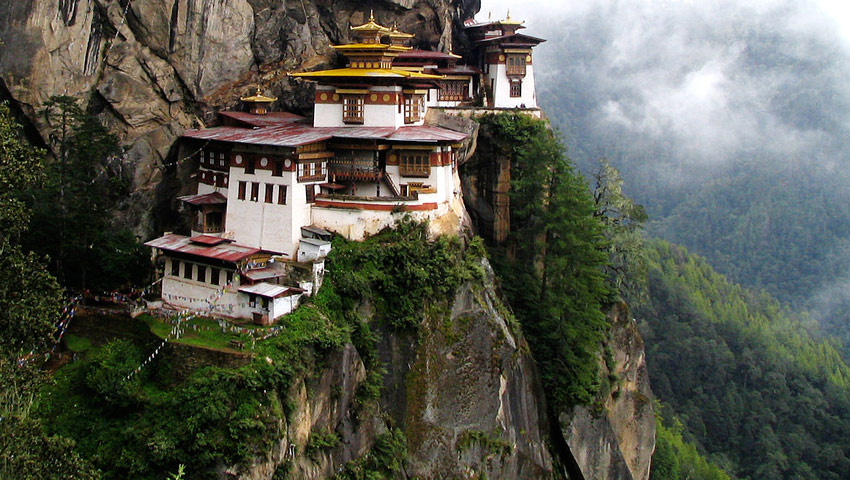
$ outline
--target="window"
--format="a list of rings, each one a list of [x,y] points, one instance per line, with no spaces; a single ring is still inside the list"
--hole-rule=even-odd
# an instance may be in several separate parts
[[[184,264],[184,269],[183,276],[186,280],[187,279],[191,280],[192,276],[192,270],[193,264],[187,262],[185,263]]]
[[[459,101],[467,99],[468,85],[465,81],[447,81],[442,84],[438,96],[439,100],[450,101]]]
[[[196,274],[196,280],[200,282],[206,282],[206,267],[201,265],[197,265]]]
[[[401,157],[399,165],[400,172],[402,176],[413,177],[428,177],[430,174],[430,152],[406,152],[401,154]]]
[[[171,275],[174,276],[179,276],[180,270],[180,261],[172,259],[171,262]]]
[[[298,163],[298,181],[300,182],[321,181],[325,179],[326,171],[326,163],[323,161],[316,161],[312,162]]]
[[[421,121],[424,108],[423,95],[406,95],[404,98],[404,119],[405,123],[413,123]]]
[[[515,54],[513,55],[508,55],[507,60],[506,71],[507,75],[519,75],[524,76],[526,73],[526,54]]]
[[[233,283],[234,273],[233,271],[229,270],[227,270],[226,273],[226,284],[229,285]]]
[[[282,176],[283,172],[283,161],[281,160],[274,160],[272,175],[278,177]]]
[[[343,95],[343,123],[349,123],[360,124],[364,123],[363,113],[364,107],[364,97],[361,95]]]
[[[305,187],[306,197],[306,203],[310,204],[315,202],[315,194],[314,185],[308,185]]]
[[[210,268],[211,274],[211,280],[210,280],[213,285],[219,285],[220,281],[220,270],[216,268],[212,267]]]
[[[274,185],[272,184],[265,184],[265,203],[273,203],[273,195]]]
[[[286,203],[287,186],[285,185],[279,185],[278,188],[278,204],[283,205],[287,204]]]
[[[518,81],[512,81],[510,84],[510,97],[514,98],[521,97],[522,95],[522,82]]]
[[[238,184],[238,199],[241,200],[245,200],[246,196],[246,181],[239,181]]]
[[[245,173],[248,174],[254,174],[255,172],[255,162],[253,158],[245,158]]]
[[[254,202],[257,202],[259,197],[259,183],[257,182],[252,182],[251,187],[251,195],[250,200]]]

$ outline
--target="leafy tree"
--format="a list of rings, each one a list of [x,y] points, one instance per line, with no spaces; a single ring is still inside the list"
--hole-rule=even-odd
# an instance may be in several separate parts
[[[561,146],[543,121],[520,115],[488,115],[478,119],[485,141],[493,142],[511,164],[511,229],[506,246],[493,247],[495,265],[503,282],[503,286],[526,333],[530,338],[534,355],[541,367],[542,375],[552,402],[560,410],[572,405],[590,403],[600,386],[597,356],[609,326],[601,310],[609,296],[604,271],[607,261],[607,245],[601,220],[594,217],[594,203],[584,179],[574,171]]]
[[[40,257],[24,251],[17,242],[26,231],[30,212],[22,201],[24,191],[38,187],[43,180],[42,168],[43,152],[28,145],[22,138],[20,127],[10,118],[8,105],[0,104],[0,478],[13,480],[24,479],[57,479],[86,480],[99,478],[97,472],[77,455],[72,442],[60,437],[43,435],[40,420],[30,416],[34,395],[44,381],[35,362],[19,364],[17,359],[30,350],[40,352],[49,345],[61,304],[60,290],[54,279],[48,274]]]
[[[618,170],[603,158],[600,162],[599,168],[593,176],[593,197],[595,208],[594,216],[602,222],[608,245],[609,262],[606,266],[606,273],[614,291],[622,294],[635,306],[646,299],[646,263],[643,242],[642,227],[648,218],[643,207],[635,203],[623,193],[623,181]]]
[[[53,96],[44,105],[43,114],[50,131],[48,140],[55,157],[47,166],[45,187],[31,192],[34,215],[32,228],[26,240],[31,249],[50,256],[51,268],[62,284],[74,287],[108,289],[131,283],[141,283],[145,277],[147,265],[145,250],[131,233],[125,230],[116,230],[111,225],[110,208],[127,195],[127,182],[123,179],[117,139],[94,117],[85,113],[72,96]]]
[[[722,464],[729,473],[742,478],[808,478],[837,479],[850,477],[850,449],[842,439],[850,435],[850,367],[844,361],[833,339],[817,339],[808,333],[809,318],[792,313],[767,294],[752,292],[732,283],[714,271],[703,258],[688,253],[684,248],[661,242],[653,242],[648,251],[650,301],[636,310],[647,347],[647,359],[653,391],[674,410],[684,426],[683,434],[714,458],[723,459]]]

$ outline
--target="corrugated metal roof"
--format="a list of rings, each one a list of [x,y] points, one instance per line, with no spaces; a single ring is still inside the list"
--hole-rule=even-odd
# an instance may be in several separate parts
[[[209,246],[213,246],[221,244],[227,242],[233,242],[230,240],[219,237],[211,235],[202,234],[190,238],[191,242],[195,243]]]
[[[276,298],[294,293],[290,287],[284,287],[279,285],[262,282],[258,284],[247,286],[242,286],[237,290],[240,292],[257,295],[270,298]]]
[[[313,127],[296,124],[252,129],[233,127],[218,127],[196,130],[189,130],[184,133],[184,137],[202,140],[216,140],[242,144],[293,147],[310,144],[335,138],[344,139],[381,140],[407,142],[436,143],[442,141],[449,141],[453,142],[463,140],[468,135],[439,127],[426,126],[388,127]]]
[[[276,263],[272,263],[269,267],[252,269],[244,273],[245,276],[254,282],[264,280],[283,277],[286,273],[286,269]]]
[[[411,50],[400,54],[396,57],[399,61],[419,59],[433,59],[456,60],[462,58],[461,56],[442,52],[418,49],[413,49]]]
[[[227,200],[225,196],[217,191],[212,193],[182,196],[176,198],[182,201],[189,204],[198,206],[203,205],[209,205],[226,204]]]
[[[399,127],[392,135],[386,138],[391,141],[412,142],[421,142],[430,143],[442,141],[447,141],[456,142],[464,139],[469,135],[440,127],[422,126]]]
[[[231,243],[226,243],[213,246],[209,246],[193,243],[192,239],[182,235],[172,234],[168,234],[144,244],[147,246],[160,249],[166,251],[174,252],[206,258],[236,263],[251,256],[262,252],[262,250]]]

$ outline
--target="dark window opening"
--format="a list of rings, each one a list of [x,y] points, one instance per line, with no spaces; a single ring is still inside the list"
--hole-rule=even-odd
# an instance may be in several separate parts
[[[250,200],[254,202],[257,202],[259,197],[259,183],[257,182],[252,182],[251,187],[251,195]]]

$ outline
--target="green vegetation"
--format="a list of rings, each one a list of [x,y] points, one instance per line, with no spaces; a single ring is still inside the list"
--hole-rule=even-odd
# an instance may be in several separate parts
[[[30,351],[40,354],[52,344],[54,327],[60,317],[61,291],[54,278],[46,272],[43,258],[30,252],[20,245],[20,238],[27,232],[30,212],[23,201],[25,191],[39,187],[43,181],[43,151],[29,147],[22,137],[21,128],[11,118],[7,104],[0,104],[0,478],[12,480],[25,479],[46,479],[93,480],[99,478],[98,472],[75,452],[73,442],[63,437],[43,434],[41,421],[31,414],[35,392],[47,381],[38,369],[42,355],[21,366],[17,364],[17,359]]]
[[[513,451],[513,447],[506,441],[497,435],[491,435],[481,431],[475,430],[465,430],[458,438],[456,446],[459,453],[464,452],[476,445],[480,446],[484,452],[494,455],[503,457],[510,455]]]
[[[45,181],[43,186],[29,190],[27,197],[33,211],[32,228],[23,240],[27,248],[50,257],[49,268],[63,286],[68,287],[107,290],[129,285],[142,285],[147,278],[149,263],[148,252],[129,230],[116,228],[112,224],[112,209],[129,195],[129,173],[124,170],[117,139],[93,116],[86,113],[72,96],[53,96],[44,104],[43,118],[50,131],[50,146],[55,158],[45,164]]]
[[[481,125],[479,143],[491,145],[492,152],[511,161],[511,227],[507,245],[491,248],[494,265],[502,281],[503,289],[529,339],[533,354],[539,365],[549,399],[559,411],[576,404],[589,404],[600,388],[599,367],[596,359],[609,327],[602,311],[612,294],[603,271],[608,263],[608,246],[602,221],[595,215],[597,208],[582,177],[574,171],[561,146],[543,121],[520,115],[486,115],[477,119]]]
[[[182,323],[182,333],[179,339],[170,337],[169,341],[182,344],[225,351],[234,351],[234,342],[240,342],[247,347],[251,347],[251,336],[231,332],[222,332],[219,323],[214,319],[199,317],[193,317]],[[137,317],[148,325],[151,332],[161,338],[167,338],[174,327],[172,324],[146,314]],[[243,328],[254,329],[255,325],[247,325]]]
[[[429,243],[426,226],[403,219],[396,230],[386,231],[363,242],[347,242],[336,238],[323,287],[315,298],[281,320],[283,331],[277,336],[255,343],[251,363],[241,368],[204,367],[192,372],[184,382],[172,377],[167,355],[161,355],[127,381],[127,376],[150,355],[152,345],[119,340],[89,350],[84,358],[57,371],[54,384],[42,390],[36,409],[51,434],[59,434],[75,439],[79,453],[102,469],[104,478],[158,479],[184,464],[187,479],[215,478],[215,466],[240,464],[266,452],[281,434],[278,420],[289,413],[287,394],[292,383],[322,368],[326,356],[353,342],[367,366],[367,378],[357,390],[357,408],[363,408],[379,397],[384,373],[376,352],[377,336],[357,310],[364,302],[375,307],[378,321],[391,329],[414,330],[431,304],[446,304],[460,282],[481,276],[480,247],[465,248],[459,239],[441,238]],[[388,478],[399,470],[406,453],[406,440],[398,429],[381,436],[369,455],[349,464],[340,478]],[[221,333],[216,323],[207,319],[194,319],[187,323],[211,329],[187,329],[181,343],[224,349],[233,335]],[[333,433],[314,433],[307,448],[314,453],[333,446],[341,440]],[[142,317],[154,333],[164,337],[172,327],[165,322]],[[285,477],[288,468],[281,468],[276,475]]]
[[[718,467],[710,463],[699,453],[694,445],[685,441],[682,436],[683,426],[676,419],[671,427],[667,427],[660,418],[656,420],[657,433],[656,438],[656,448],[652,458],[650,480],[729,480],[729,476]]]
[[[811,321],[804,316],[795,316],[766,293],[754,293],[730,282],[713,270],[704,259],[689,254],[685,249],[657,241],[648,249],[650,302],[636,311],[637,318],[646,319],[641,327],[647,346],[647,356],[653,391],[672,408],[686,429],[682,435],[709,453],[709,458],[733,476],[766,479],[803,478],[838,479],[850,477],[850,448],[844,440],[850,432],[850,368],[843,361],[835,342],[814,339],[806,330]]]
[[[312,457],[322,450],[332,449],[338,446],[341,440],[338,434],[334,432],[312,432],[309,438],[307,446],[307,453]]]
[[[403,432],[399,429],[395,428],[378,436],[372,449],[364,456],[345,465],[344,469],[333,478],[336,480],[393,480],[401,470],[407,454],[407,442]]]
[[[66,342],[68,350],[72,352],[85,352],[91,348],[92,343],[89,339],[72,334],[66,334],[64,338]]]

